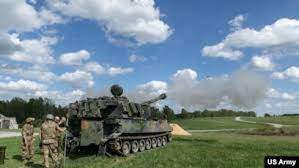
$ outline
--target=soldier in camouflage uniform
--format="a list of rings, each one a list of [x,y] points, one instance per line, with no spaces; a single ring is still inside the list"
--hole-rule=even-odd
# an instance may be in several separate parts
[[[46,117],[46,121],[42,124],[41,129],[41,133],[42,147],[44,158],[44,166],[47,168],[49,168],[49,156],[50,156],[53,162],[55,167],[59,167],[62,157],[59,153],[58,151],[58,147],[57,132],[62,132],[66,129],[64,128],[60,128],[58,124],[54,121],[54,117],[52,114],[48,114]]]
[[[57,131],[57,135],[58,147],[58,152],[61,153],[62,151],[62,144],[63,140],[62,139],[61,132],[59,131]],[[67,120],[63,117],[62,116],[61,120],[59,116],[55,116],[55,119],[54,120],[58,125],[59,126],[65,122]]]
[[[30,118],[26,118],[24,126],[22,128],[22,144],[21,142],[22,150],[22,157],[23,161],[31,161],[32,157],[33,159],[34,151],[34,132],[33,121],[36,119],[28,117]]]

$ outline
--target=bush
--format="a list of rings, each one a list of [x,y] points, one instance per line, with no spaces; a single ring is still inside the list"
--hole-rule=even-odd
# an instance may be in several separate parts
[[[271,127],[263,127],[265,128],[253,129],[255,130],[246,131],[242,132],[245,134],[256,135],[275,136],[292,136],[299,135],[299,129],[288,127],[277,128]]]

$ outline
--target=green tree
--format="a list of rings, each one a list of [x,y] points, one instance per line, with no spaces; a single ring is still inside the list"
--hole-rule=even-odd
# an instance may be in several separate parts
[[[167,120],[171,120],[175,119],[175,115],[173,110],[168,106],[164,106],[163,111],[163,115],[165,116]]]

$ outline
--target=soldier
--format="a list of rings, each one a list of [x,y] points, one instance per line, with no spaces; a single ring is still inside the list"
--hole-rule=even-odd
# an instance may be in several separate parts
[[[44,158],[44,166],[47,168],[49,168],[49,155],[54,163],[55,167],[59,167],[62,157],[59,153],[58,151],[58,147],[57,132],[62,132],[66,129],[64,128],[60,128],[58,124],[54,121],[54,117],[52,114],[48,114],[46,117],[46,122],[45,120],[41,127],[41,133],[42,147]]]
[[[55,116],[54,120],[59,126],[60,118],[59,116]]]
[[[34,132],[33,121],[36,119],[28,117],[30,118],[26,118],[24,126],[22,128],[22,145],[21,143],[22,149],[22,157],[23,161],[31,161],[32,157],[33,159],[34,151]]]
[[[63,141],[61,136],[61,132],[59,131],[57,131],[57,136],[58,148],[58,152],[61,153],[62,151],[62,143]],[[54,120],[58,125],[59,126],[65,122],[66,121],[65,117],[62,117],[61,120],[59,116],[55,116],[55,119]]]

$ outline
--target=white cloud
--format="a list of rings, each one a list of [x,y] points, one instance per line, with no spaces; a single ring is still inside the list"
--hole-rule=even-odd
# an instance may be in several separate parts
[[[102,74],[104,74],[106,70],[104,67],[96,62],[89,62],[84,65],[84,70],[85,70],[89,72],[93,72],[99,75]]]
[[[71,85],[72,86],[76,88],[89,88],[93,86],[94,84],[93,77],[91,73],[79,70],[74,71],[76,72],[67,72],[63,74],[59,77],[60,81],[64,82]]]
[[[90,56],[90,53],[88,51],[84,50],[82,50],[75,52],[65,53],[60,56],[60,62],[65,65],[81,65],[83,60],[88,60]]]
[[[42,23],[42,21],[39,17],[38,13],[31,5],[27,4],[25,0],[19,0],[15,1],[11,0],[1,0],[0,3],[0,15],[6,17],[1,17],[0,27],[0,31],[7,31],[11,30],[24,31],[31,31],[32,29],[41,27]]]
[[[54,57],[52,55],[53,52],[50,46],[56,44],[57,42],[57,38],[53,37],[42,37],[39,39],[32,39],[20,40],[17,35],[12,35],[11,38],[14,44],[18,45],[23,49],[14,52],[14,53],[9,55],[5,55],[5,57],[7,57],[12,60],[25,62],[37,64],[47,64],[54,63],[55,61]]]
[[[258,68],[261,69],[268,71],[273,70],[274,66],[275,67],[274,63],[272,63],[271,59],[269,57],[265,56],[254,56],[253,58],[252,56],[251,63],[253,66]]]
[[[0,27],[0,54],[5,57],[9,58],[16,61],[21,61],[33,63],[52,63],[55,61],[51,55],[51,50],[49,46],[53,44],[54,38],[44,37],[37,39],[21,39],[16,35],[11,34],[11,32],[15,32],[20,33],[33,31],[41,28],[45,26],[57,23],[63,23],[64,21],[61,17],[57,15],[43,7],[38,11],[24,0],[10,1],[12,0],[0,0],[0,16],[6,16],[1,18]],[[29,3],[34,4],[31,0]]]
[[[245,16],[240,14],[240,15],[235,16],[233,19],[228,22],[228,23],[231,27],[232,32],[233,31],[240,30],[242,27],[242,25],[246,18],[245,17]]]
[[[2,82],[0,82],[0,89],[1,91],[10,92],[21,92],[25,93],[28,92],[41,91],[47,89],[47,86],[43,84],[42,84],[32,81],[20,79],[21,80],[15,81],[10,81],[6,83]]]
[[[280,80],[285,79],[285,77],[284,73],[280,72],[275,72],[271,74],[271,77],[275,79],[282,79]]]
[[[138,92],[143,92],[141,93],[146,94],[154,96],[164,93],[167,91],[167,83],[162,81],[150,81],[150,82],[143,84],[140,85],[136,88],[138,88]]]
[[[181,69],[183,70],[179,70],[174,74],[172,75],[172,79],[175,80],[189,81],[189,80],[193,81],[191,80],[196,80],[197,76],[198,78],[197,72],[191,69]]]
[[[127,93],[128,97],[132,100],[136,102],[141,102],[146,101],[152,98],[156,97],[161,94],[167,92],[167,87],[168,87],[166,82],[162,81],[151,81],[144,84],[138,85],[136,89],[132,91]]]
[[[294,95],[292,95],[288,93],[282,93],[282,99],[288,100],[292,100],[296,99],[296,96]]]
[[[60,104],[65,105],[69,103],[73,102],[77,100],[79,100],[85,96],[87,94],[83,91],[78,89],[67,92],[55,91],[37,91],[31,96],[38,97],[42,97],[49,98],[53,100],[57,103]]]
[[[250,28],[245,28],[234,31],[227,35],[224,40],[217,44],[210,46],[205,46],[202,51],[204,56],[219,57],[236,57],[236,52],[238,56],[243,53],[239,50],[242,48],[248,48],[248,47],[260,49],[264,49],[265,52],[271,52],[275,51],[280,53],[283,52],[287,53],[298,54],[299,38],[299,20],[294,19],[282,18],[273,23],[274,24],[264,26],[261,30],[257,30]]]
[[[159,43],[164,41],[173,33],[169,26],[160,19],[161,15],[159,9],[155,7],[155,3],[154,0],[124,0],[120,1],[102,0],[68,0],[64,1],[56,0],[47,0],[48,6],[52,9],[58,11],[67,16],[74,17],[80,17],[86,19],[95,20],[99,22],[103,27],[106,32],[111,36],[115,35],[135,39],[139,44],[152,43]]]
[[[14,52],[22,49],[21,45],[16,43],[14,40],[14,37],[10,35],[3,33],[0,32],[0,55],[6,55],[13,54]]]
[[[57,76],[52,72],[42,69],[35,67],[26,68],[26,69],[19,67],[10,66],[6,64],[2,64],[0,67],[0,73],[13,76],[22,77],[20,78],[35,80],[44,82],[51,83],[55,81]]]
[[[42,8],[39,13],[39,16],[42,21],[44,25],[50,25],[60,23],[64,23],[67,21],[65,20],[60,16],[47,9],[43,8]]]
[[[96,62],[92,61],[90,62],[88,62],[81,68],[85,71],[92,72],[98,75],[108,75],[113,76],[126,74],[131,73],[135,70],[134,69],[130,67],[126,68],[120,67],[115,67],[108,65],[104,66]]]
[[[0,28],[0,32],[7,32],[11,30],[14,30],[18,32],[31,31],[35,29],[41,28],[42,26],[47,25],[58,23],[64,23],[63,19],[59,16],[44,8],[43,8],[39,11],[35,10],[34,7],[29,4],[24,0],[1,0],[0,3],[0,15],[2,16],[6,16],[1,18]]]
[[[275,72],[271,74],[272,78],[277,79],[290,79],[291,81],[298,82],[299,80],[299,67],[293,66],[290,67],[285,70],[286,71],[280,72]]]
[[[221,57],[228,60],[238,60],[242,58],[243,57],[243,53],[241,51],[237,50],[232,50],[231,48],[227,48],[224,43],[219,43],[219,44],[211,46],[205,46],[202,50],[202,54],[203,56],[214,57]]]
[[[132,68],[128,68],[114,67],[110,67],[109,69],[108,67],[107,73],[112,76],[124,74],[131,73],[135,70]]]
[[[291,66],[293,67],[291,67],[284,71],[284,74],[288,77],[295,78],[299,79],[299,67]]]
[[[296,96],[292,94],[285,92],[280,92],[273,88],[269,88],[266,93],[266,94],[269,98],[273,98],[285,100],[295,100],[296,98]]]
[[[136,62],[144,62],[148,59],[146,57],[133,54],[134,55],[130,55],[128,59],[131,63]]]

